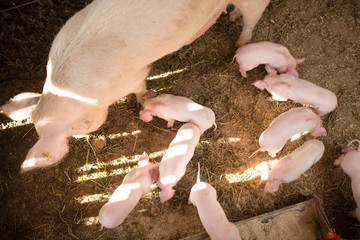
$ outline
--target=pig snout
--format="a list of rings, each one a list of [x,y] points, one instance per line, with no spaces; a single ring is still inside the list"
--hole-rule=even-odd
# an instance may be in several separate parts
[[[45,138],[40,137],[39,141],[31,148],[26,157],[26,160],[22,163],[21,168],[21,173],[37,168],[41,167],[45,167],[53,165],[57,163],[67,154],[68,150],[67,140],[66,137],[57,136],[52,138]]]
[[[152,121],[153,117],[152,112],[149,110],[141,110],[139,113],[139,118],[144,121],[147,122],[148,122]]]

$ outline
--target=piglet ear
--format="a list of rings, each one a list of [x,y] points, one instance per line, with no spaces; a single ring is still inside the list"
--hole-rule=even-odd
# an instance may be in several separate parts
[[[156,97],[156,93],[153,91],[152,90],[148,91],[145,95],[144,93],[143,99],[146,100],[151,98]]]
[[[258,80],[253,83],[251,84],[253,85],[259,89],[262,90],[264,90],[267,86],[266,82],[262,80]]]
[[[144,166],[148,164],[149,162],[149,158],[148,154],[144,151],[138,160],[138,165],[140,166]]]
[[[60,137],[50,137],[46,138],[44,137],[40,137],[39,141],[30,149],[25,160],[21,166],[21,173],[23,173],[33,169],[38,168],[54,165],[60,161],[64,157],[68,151],[67,141],[66,137]]]
[[[154,166],[156,167],[152,167],[149,171],[149,175],[150,174],[152,180],[155,181],[159,181],[159,166]]]

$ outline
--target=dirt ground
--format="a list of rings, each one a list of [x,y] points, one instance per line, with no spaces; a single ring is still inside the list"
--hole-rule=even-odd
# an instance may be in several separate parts
[[[217,189],[218,199],[230,221],[235,222],[306,200],[311,196],[316,196],[324,208],[333,228],[344,238],[360,238],[360,224],[346,214],[356,207],[352,194],[350,179],[341,169],[333,166],[333,162],[340,154],[340,150],[351,140],[360,137],[360,2],[356,0],[272,0],[255,30],[252,41],[269,41],[285,45],[295,57],[306,57],[306,61],[297,67],[300,77],[333,91],[338,99],[339,108],[323,117],[323,124],[329,135],[321,138],[326,148],[323,158],[298,179],[288,184],[282,184],[279,191],[273,194],[264,194],[263,190],[257,187],[261,177],[248,177],[245,173],[262,161],[272,160],[266,153],[259,153],[250,159],[249,155],[258,148],[258,138],[276,116],[300,104],[289,101],[280,103],[267,101],[268,93],[256,89],[251,83],[266,76],[263,65],[251,71],[246,79],[241,77],[236,63],[231,62],[236,49],[234,45],[242,27],[241,21],[231,23],[225,14],[199,39],[177,52],[167,56],[154,63],[150,76],[159,76],[147,81],[148,88],[158,92],[184,96],[212,109],[216,113],[217,131],[208,130],[202,136],[185,175],[175,188],[175,196],[162,205],[159,199],[159,189],[155,186],[151,193],[143,198],[121,226],[101,231],[97,218],[100,209],[108,199],[112,189],[120,184],[127,171],[136,165],[136,157],[144,151],[150,154],[152,162],[159,162],[163,152],[174,137],[181,123],[177,123],[173,129],[167,129],[165,120],[155,119],[149,123],[142,122],[138,117],[139,108],[133,94],[111,106],[107,120],[102,127],[87,139],[70,139],[70,152],[58,166],[22,174],[18,171],[30,147],[37,141],[38,136],[32,124],[18,126],[1,114],[0,147],[0,239],[176,239],[204,231],[195,207],[187,204],[190,190],[196,179],[197,161],[201,164],[201,179],[213,185]],[[26,1],[1,1],[0,22],[1,26],[0,47],[0,105],[20,92],[41,92],[45,80],[47,55],[54,37],[66,20],[90,1],[53,0],[54,5],[35,2],[12,10],[3,10]],[[300,139],[287,144],[278,156],[284,156],[312,137],[307,135]],[[174,72],[166,76],[158,74]]]

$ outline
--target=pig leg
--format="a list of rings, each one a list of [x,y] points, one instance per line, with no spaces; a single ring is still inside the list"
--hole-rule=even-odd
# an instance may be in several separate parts
[[[306,58],[304,57],[299,59],[297,58],[295,58],[296,63],[298,64],[304,62]]]
[[[170,187],[166,187],[163,189],[162,190],[159,195],[161,202],[163,203],[168,200],[172,198],[174,194],[174,190]]]
[[[169,128],[173,127],[174,123],[175,123],[175,119],[169,118],[162,118],[165,119],[167,122],[167,127]]]
[[[288,74],[295,76],[297,79],[299,77],[299,73],[296,71],[294,67],[290,67],[292,68],[288,68],[286,72]]]
[[[276,152],[268,152],[269,155],[274,158],[276,157]]]
[[[0,107],[0,112],[3,113],[9,117],[14,120],[23,120],[30,117],[38,102],[41,96],[41,94],[35,93],[21,93],[16,96],[8,101],[9,102]]]
[[[247,75],[245,69],[240,66],[240,70],[239,70],[242,76],[242,77],[247,78]]]
[[[233,2],[235,6],[239,9],[242,14],[243,18],[243,27],[242,32],[239,38],[236,43],[236,46],[239,47],[251,41],[252,32],[257,22],[258,22],[270,0],[238,0]]]
[[[267,182],[265,187],[264,189],[265,193],[267,193],[276,192],[279,188],[279,181],[277,180],[271,180]]]
[[[277,74],[277,70],[268,64],[265,64],[265,70],[266,70],[268,74]]]
[[[344,154],[342,155],[337,159],[335,160],[333,164],[335,165],[333,166],[339,166],[344,158],[345,155]]]
[[[315,137],[326,136],[327,136],[327,132],[325,128],[323,127],[318,127],[311,130],[311,135]]]
[[[238,18],[240,18],[242,14],[241,13],[240,9],[235,6],[233,10],[229,13],[229,18],[231,22],[235,22]]]

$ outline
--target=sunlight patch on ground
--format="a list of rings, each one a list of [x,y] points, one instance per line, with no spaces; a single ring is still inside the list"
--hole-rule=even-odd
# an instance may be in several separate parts
[[[89,226],[95,225],[99,223],[99,217],[97,216],[92,216],[94,217],[89,217],[83,218],[79,221],[82,222],[84,225]]]
[[[311,131],[305,131],[301,133],[298,133],[294,135],[290,138],[291,143],[292,142],[296,140],[309,133]]]
[[[180,73],[187,70],[187,68],[182,68],[184,69],[180,69],[173,71],[166,72],[158,75],[147,77],[146,80],[154,80],[167,77],[174,74]]]
[[[3,130],[17,127],[27,125],[32,124],[31,119],[29,118],[24,120],[18,121],[13,121],[5,123],[1,123],[0,126],[0,130]]]
[[[228,137],[226,138],[225,138],[227,142],[231,143],[238,142],[242,139],[235,137]]]
[[[260,171],[255,169],[256,165],[255,167],[251,167],[246,170],[243,172],[233,173],[229,174],[225,174],[225,177],[228,182],[231,183],[243,182],[252,180],[258,177],[259,176],[261,176],[261,172]],[[278,161],[277,159],[269,161],[268,162],[271,166],[275,166]]]
[[[243,182],[252,180],[259,176],[260,176],[260,172],[254,168],[249,168],[242,173],[240,172],[233,174],[225,174],[225,176],[226,180],[230,183]]]
[[[137,161],[141,155],[134,155],[130,157],[121,156],[123,157],[121,157],[116,159],[109,162],[100,162],[84,164],[84,165],[77,169],[77,172],[82,172],[99,169],[108,166],[116,166],[132,162]],[[162,156],[165,154],[167,149],[162,150],[158,151],[148,154],[150,159]]]
[[[134,136],[140,134],[141,132],[141,130],[136,130],[130,133],[126,132],[125,132],[113,134],[103,135],[98,135],[97,138],[102,139],[106,139],[106,138],[110,139],[114,139],[122,137],[130,136],[130,135]]]
[[[128,98],[129,97],[125,97],[121,98],[118,100],[114,102],[117,104],[124,103]]]
[[[86,174],[78,177],[76,181],[74,182],[82,182],[91,180],[100,179],[111,176],[118,175],[123,175],[128,173],[133,168],[129,167],[126,167],[128,168],[121,168],[112,170],[109,172],[104,171],[100,172],[90,173],[92,174]]]
[[[100,172],[97,172],[93,173],[80,176],[79,176],[75,182],[82,182],[91,180],[104,178],[108,176],[108,172],[104,171]]]
[[[85,195],[81,197],[77,198],[75,198],[75,200],[82,204],[93,202],[101,201],[109,199],[110,197],[109,195],[102,193],[101,194]]]

